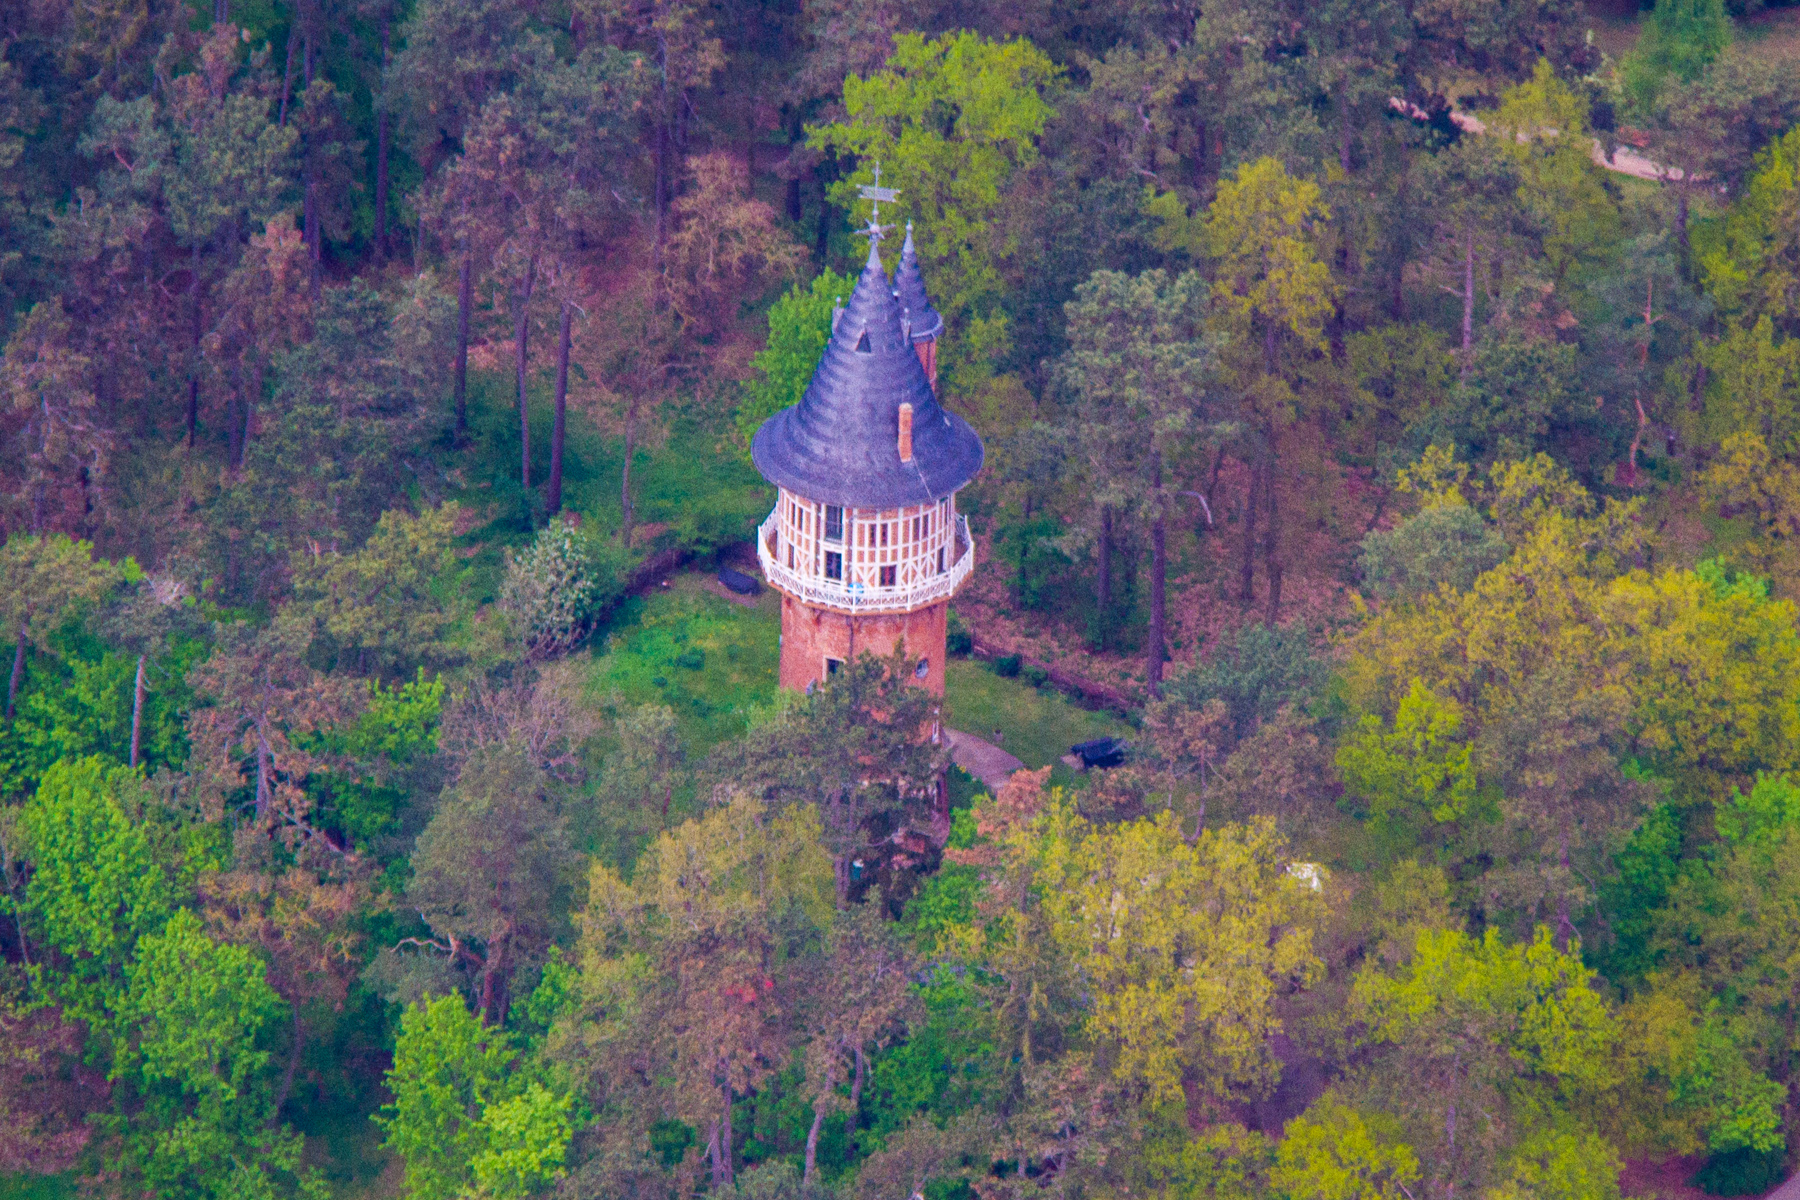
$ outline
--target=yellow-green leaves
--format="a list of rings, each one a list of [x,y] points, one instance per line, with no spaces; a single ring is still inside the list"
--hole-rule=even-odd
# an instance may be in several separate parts
[[[1271,1087],[1280,1073],[1267,1041],[1281,1027],[1271,1005],[1279,991],[1311,983],[1321,971],[1308,924],[1317,894],[1286,872],[1282,842],[1267,822],[1208,831],[1192,844],[1185,840],[1172,812],[1115,826],[1088,826],[1077,819],[1068,841],[1040,876],[1054,940],[1083,974],[1092,993],[1086,1031],[1113,1051],[1115,1074],[1142,1087],[1152,1103],[1180,1101],[1185,1079],[1210,1097],[1223,1098],[1233,1089]]]
[[[1758,770],[1788,770],[1800,765],[1800,646],[1793,603],[1769,599],[1760,589],[1728,585],[1717,564],[1708,562],[1695,572],[1669,571],[1653,577],[1634,572],[1613,582],[1606,606],[1620,657],[1626,665],[1618,677],[1632,703],[1628,724],[1639,751],[1676,778],[1689,781],[1703,792],[1721,800],[1732,779],[1746,778]]]
[[[1285,329],[1309,345],[1320,345],[1323,322],[1335,300],[1335,286],[1317,251],[1315,228],[1332,216],[1316,183],[1290,175],[1278,160],[1266,156],[1241,167],[1234,178],[1222,182],[1205,221],[1205,246],[1217,265],[1215,295],[1224,306],[1242,317]]]
[[[1610,1054],[1617,1037],[1616,1021],[1577,953],[1558,950],[1542,927],[1531,944],[1509,945],[1492,928],[1480,940],[1455,930],[1419,932],[1411,961],[1391,975],[1368,969],[1357,979],[1352,999],[1358,1016],[1367,1023],[1371,1040],[1403,1045],[1408,1052],[1446,1059],[1461,1057],[1472,1070],[1486,1070],[1496,1075],[1555,1079],[1574,1084],[1603,1087],[1614,1075]]]
[[[1348,787],[1366,799],[1376,819],[1411,823],[1425,817],[1442,824],[1466,817],[1477,794],[1477,782],[1464,732],[1464,716],[1461,706],[1415,679],[1406,697],[1402,699],[1390,730],[1376,715],[1365,715],[1358,729],[1346,739],[1338,751],[1337,763]]]
[[[1620,236],[1619,211],[1602,184],[1600,170],[1592,158],[1594,146],[1586,101],[1558,78],[1548,60],[1539,59],[1531,79],[1506,92],[1492,129],[1516,160],[1523,179],[1517,195],[1522,205],[1544,226],[1543,247],[1555,280],[1561,281],[1575,264],[1604,255]]]
[[[798,805],[770,814],[759,801],[741,797],[663,835],[637,861],[628,902],[686,929],[690,935],[717,935],[738,924],[759,921],[793,903],[820,925],[828,924],[833,902],[832,863],[820,844],[821,831],[815,809]],[[623,897],[615,878],[598,866],[594,870],[594,900],[616,909]]]
[[[572,1097],[557,1095],[534,1081],[520,1094],[485,1107],[480,1122],[485,1147],[470,1161],[474,1180],[482,1195],[497,1200],[513,1200],[538,1192],[561,1176],[568,1146],[574,1132]]]
[[[92,757],[54,764],[22,811],[20,825],[33,871],[25,891],[25,907],[36,927],[32,933],[74,961],[63,1002],[75,1016],[95,1021],[138,939],[162,927],[175,907],[173,888],[158,862],[147,826],[134,820],[121,802],[121,792],[140,787],[134,773]]]
[[[405,1158],[408,1194],[418,1200],[450,1200],[462,1193],[472,1178],[472,1160],[486,1149],[487,1132],[481,1120],[485,1103],[498,1097],[515,1054],[506,1032],[484,1028],[457,995],[423,1000],[406,1008],[387,1079],[394,1101],[374,1119],[386,1129],[386,1144]]]
[[[1723,313],[1749,323],[1755,316],[1767,314],[1791,331],[1800,315],[1800,128],[1793,129],[1767,147],[1758,159],[1757,168],[1740,199],[1720,222],[1696,230],[1695,251],[1708,289]]]
[[[930,40],[915,32],[898,36],[885,69],[868,77],[848,76],[843,87],[847,120],[809,130],[809,145],[856,157],[857,171],[834,187],[831,200],[840,207],[861,212],[856,188],[872,181],[875,164],[881,164],[883,185],[900,189],[899,203],[889,211],[918,220],[914,238],[936,301],[954,329],[958,320],[987,313],[1001,289],[989,236],[1005,184],[1015,169],[1037,159],[1036,141],[1053,111],[1043,94],[1058,74],[1051,60],[1025,39],[1000,43],[965,30]]]
[[[1327,1097],[1288,1125],[1269,1179],[1277,1190],[1294,1200],[1408,1200],[1420,1175],[1420,1163],[1412,1148],[1403,1142],[1397,1122],[1378,1113],[1362,1113]]]

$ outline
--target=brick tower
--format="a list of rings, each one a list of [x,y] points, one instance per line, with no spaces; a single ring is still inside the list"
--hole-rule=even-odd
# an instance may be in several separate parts
[[[956,514],[954,495],[979,472],[985,450],[969,424],[940,406],[935,396],[936,340],[944,324],[926,294],[909,230],[897,279],[891,287],[879,256],[879,230],[872,223],[869,259],[846,306],[836,314],[831,337],[800,403],[766,420],[752,440],[752,457],[761,474],[780,489],[776,507],[758,531],[758,553],[764,577],[782,594],[781,687],[804,691],[864,651],[885,658],[904,640],[916,679],[938,696],[943,694],[948,602],[975,562],[967,521]]]

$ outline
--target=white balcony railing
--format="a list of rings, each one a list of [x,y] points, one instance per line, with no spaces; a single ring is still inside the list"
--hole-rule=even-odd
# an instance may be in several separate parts
[[[808,605],[855,613],[907,612],[950,597],[973,570],[975,557],[966,517],[957,515],[953,548],[954,558],[941,573],[904,586],[884,586],[834,580],[788,568],[779,561],[779,509],[759,527],[757,541],[760,568],[766,580],[777,589]]]

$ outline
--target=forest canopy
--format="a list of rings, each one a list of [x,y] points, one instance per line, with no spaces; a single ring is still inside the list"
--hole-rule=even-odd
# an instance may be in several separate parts
[[[0,81],[0,1198],[754,1200],[1586,1200],[1767,1193],[1800,1163],[1800,12],[1776,0],[1220,0],[1216,3],[863,0],[118,0],[7,6]],[[749,457],[755,431],[803,398],[858,282],[880,294],[906,245],[943,322],[917,384],[980,433],[986,466],[955,498],[976,565],[938,626],[950,656],[852,654],[805,689],[777,687],[784,599],[746,578],[777,495]]]

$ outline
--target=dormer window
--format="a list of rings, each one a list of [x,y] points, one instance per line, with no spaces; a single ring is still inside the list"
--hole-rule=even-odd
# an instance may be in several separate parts
[[[861,333],[855,349],[858,353],[872,353],[872,347],[868,331],[865,328]]]

